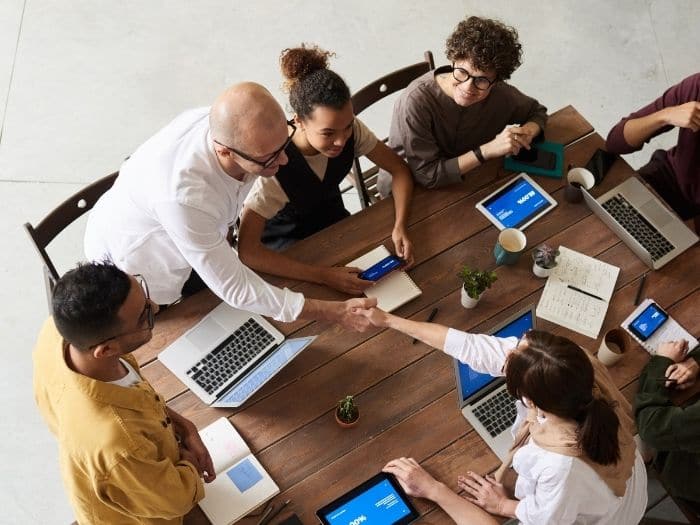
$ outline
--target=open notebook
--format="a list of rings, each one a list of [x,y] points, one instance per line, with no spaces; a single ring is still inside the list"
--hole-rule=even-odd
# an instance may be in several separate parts
[[[652,299],[647,298],[621,323],[621,327],[627,331],[640,345],[652,355],[655,355],[657,349],[660,344],[667,341],[684,340],[688,340],[688,352],[697,347],[699,343],[697,339],[678,323],[675,319],[670,316],[658,329],[652,327],[653,333],[643,342],[634,332],[630,330],[629,325],[641,315],[649,306],[655,304]]]
[[[367,297],[373,297],[377,298],[379,308],[385,311],[390,312],[398,308],[413,299],[421,295],[422,291],[404,270],[395,270],[378,281],[372,286],[366,289],[364,293]],[[346,266],[357,267],[364,271],[391,254],[388,249],[381,245],[366,254],[348,263]]]
[[[205,485],[205,498],[198,503],[213,525],[228,525],[238,520],[279,492],[279,488],[255,457],[234,427],[226,418],[222,417],[200,431],[200,435],[212,458],[217,477],[213,482]]]

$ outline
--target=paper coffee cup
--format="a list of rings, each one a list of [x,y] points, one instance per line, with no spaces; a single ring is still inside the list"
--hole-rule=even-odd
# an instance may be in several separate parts
[[[630,348],[630,339],[626,332],[620,328],[616,328],[608,331],[603,338],[599,347],[597,356],[598,360],[606,366],[611,366],[618,362]]]

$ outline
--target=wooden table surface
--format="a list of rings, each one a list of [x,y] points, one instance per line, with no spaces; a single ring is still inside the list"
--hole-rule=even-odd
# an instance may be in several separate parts
[[[227,415],[280,488],[276,501],[292,500],[275,522],[296,511],[304,524],[317,523],[314,511],[379,471],[388,460],[401,456],[413,457],[438,479],[455,487],[457,475],[469,469],[481,473],[494,470],[499,461],[458,411],[452,361],[444,354],[394,331],[374,329],[358,334],[327,323],[302,321],[286,324],[273,322],[285,335],[319,334],[317,340],[238,410],[208,408],[155,359],[158,353],[220,302],[206,290],[159,315],[151,342],[135,353],[146,377],[169,401],[170,406],[202,427]],[[526,230],[528,250],[514,266],[496,267],[492,252],[498,231],[473,206],[509,177],[501,160],[489,162],[467,176],[464,184],[435,190],[416,188],[411,210],[409,232],[415,248],[416,264],[409,272],[424,294],[395,311],[397,315],[424,321],[433,307],[439,308],[435,322],[468,331],[484,331],[523,306],[536,303],[546,281],[532,275],[529,249],[544,241],[556,246],[563,245],[622,268],[601,333],[619,324],[631,311],[639,280],[648,269],[584,204],[570,204],[563,199],[563,179],[534,177],[560,204]],[[392,249],[393,204],[390,200],[381,202],[293,246],[288,253],[304,261],[328,265],[342,265],[381,243]],[[653,298],[697,337],[700,312],[700,272],[692,270],[700,252],[698,244],[646,279],[645,296]],[[547,140],[566,144],[564,165],[583,166],[604,141],[571,105],[551,115],[546,132]],[[457,272],[463,264],[496,271],[499,279],[472,311],[461,307]],[[610,369],[616,384],[632,400],[639,375],[649,356],[638,344],[626,357]],[[347,393],[355,395],[361,414],[358,426],[343,430],[333,421],[336,402]],[[309,298],[346,299],[341,293],[316,285],[270,277],[271,282],[304,292]],[[619,158],[594,194],[601,194],[635,173]],[[424,523],[452,523],[445,513],[425,500],[414,500]],[[537,327],[567,336],[587,349],[598,349],[596,341],[540,319]],[[187,523],[209,523],[198,508],[189,515]],[[241,522],[255,524],[254,517]]]

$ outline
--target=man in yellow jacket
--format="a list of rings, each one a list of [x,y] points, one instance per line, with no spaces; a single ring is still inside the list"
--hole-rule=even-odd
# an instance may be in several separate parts
[[[129,354],[150,339],[157,306],[150,299],[146,283],[137,276],[129,276],[109,263],[89,263],[70,271],[58,281],[53,294],[53,317],[47,320],[40,333],[34,353],[34,392],[38,407],[50,429],[58,439],[62,476],[79,524],[151,524],[182,523],[182,517],[204,496],[202,477],[208,482],[214,479],[212,460],[193,423],[168,408],[163,399],[140,374],[136,360]]]

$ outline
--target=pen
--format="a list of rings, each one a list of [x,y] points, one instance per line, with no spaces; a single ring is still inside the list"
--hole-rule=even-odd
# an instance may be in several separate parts
[[[259,521],[258,520],[257,525],[262,525],[266,523],[266,519],[269,517],[272,512],[274,508],[274,503],[271,503],[266,509],[263,514]]]
[[[646,277],[648,273],[645,273],[640,280],[639,286],[636,295],[634,303],[634,305],[638,305],[640,301],[641,296],[645,282]]]
[[[569,288],[578,292],[586,295],[599,300],[604,301],[602,298],[571,285],[567,285],[568,287]]]
[[[432,322],[438,312],[438,308],[436,307],[434,308],[433,308],[428,317],[425,322]],[[412,344],[416,344],[418,340],[419,339],[414,338],[412,342]]]
[[[656,378],[655,381],[658,382],[662,382],[666,383],[667,382],[672,383],[676,383],[677,381],[676,379],[668,378]]]
[[[264,519],[260,525],[265,525],[268,523],[276,516],[282,511],[282,509],[290,503],[290,500],[286,500],[277,508],[268,516]]]

